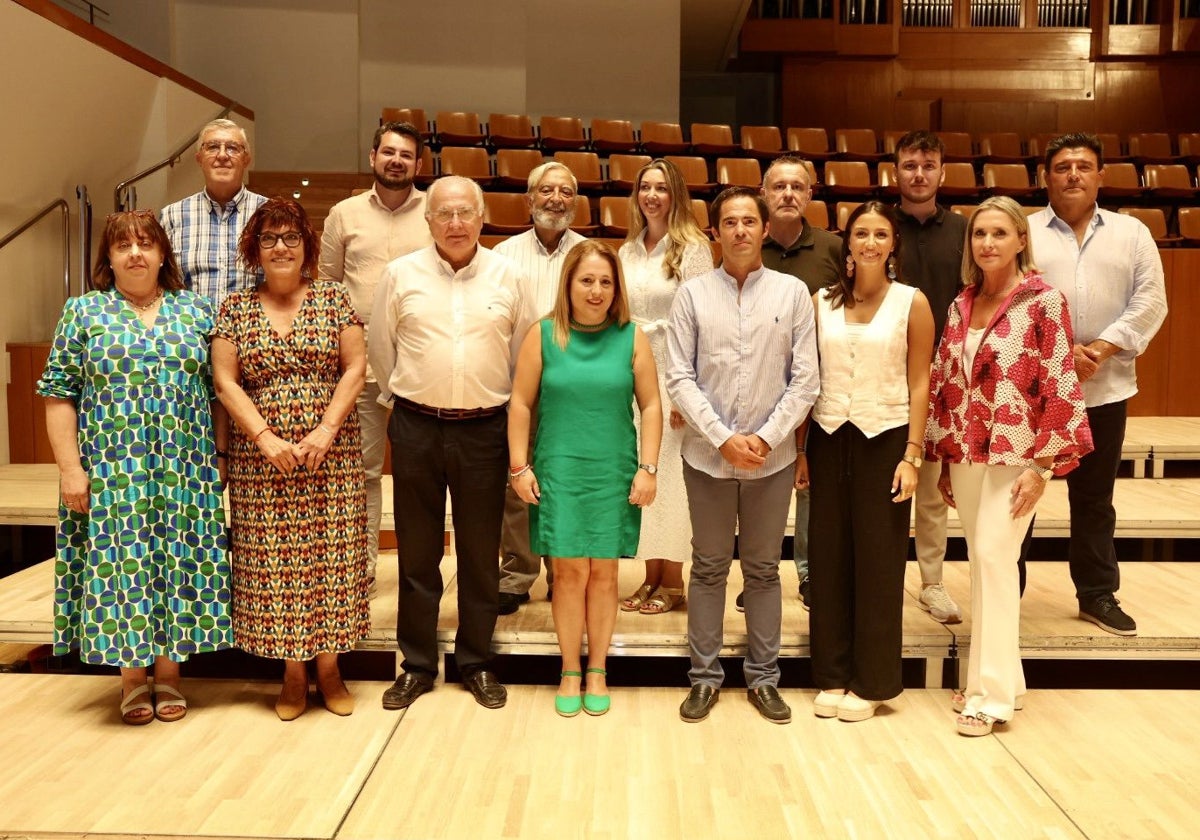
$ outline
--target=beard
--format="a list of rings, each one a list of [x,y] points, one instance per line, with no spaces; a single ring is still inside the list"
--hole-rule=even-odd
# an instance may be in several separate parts
[[[390,177],[383,171],[376,169],[374,175],[376,182],[384,188],[392,190],[403,190],[409,188],[413,183],[412,175],[407,172],[402,175],[394,177]]]
[[[551,211],[544,209],[534,209],[531,214],[535,227],[559,232],[564,231],[569,227],[573,217],[568,211],[558,212]]]

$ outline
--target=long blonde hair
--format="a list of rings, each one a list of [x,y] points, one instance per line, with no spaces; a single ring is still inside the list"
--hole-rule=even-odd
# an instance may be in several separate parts
[[[570,323],[573,316],[570,297],[570,287],[573,276],[580,263],[589,256],[596,256],[605,260],[612,270],[615,283],[613,300],[607,315],[620,326],[627,324],[631,316],[619,259],[617,254],[610,245],[601,241],[588,239],[575,245],[566,255],[561,273],[558,292],[551,316],[553,323],[553,339],[562,350],[566,348],[570,335]]]
[[[637,200],[643,176],[650,170],[661,170],[671,196],[671,206],[669,211],[665,262],[668,276],[672,277],[678,282],[682,282],[681,267],[685,246],[694,243],[708,247],[708,241],[692,213],[690,196],[681,172],[675,165],[664,159],[655,159],[638,171],[629,200],[629,229],[625,242],[635,242],[648,225]]]

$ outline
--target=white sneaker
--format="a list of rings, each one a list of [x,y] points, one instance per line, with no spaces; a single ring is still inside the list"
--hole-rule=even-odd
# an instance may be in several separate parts
[[[920,607],[929,612],[934,620],[946,624],[952,624],[961,623],[962,619],[961,609],[949,595],[946,591],[942,582],[923,587],[919,600]]]

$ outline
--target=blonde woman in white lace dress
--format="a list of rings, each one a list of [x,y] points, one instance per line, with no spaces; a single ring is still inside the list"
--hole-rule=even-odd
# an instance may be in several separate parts
[[[645,560],[645,580],[636,592],[621,601],[621,610],[651,614],[665,613],[684,603],[683,561],[691,555],[691,530],[686,493],[683,483],[680,448],[684,419],[670,406],[665,389],[667,319],[680,282],[713,270],[713,257],[708,240],[694,218],[684,178],[674,165],[660,158],[640,169],[630,199],[630,230],[619,252],[628,292],[632,318],[649,338],[658,371],[664,422],[664,429],[658,465],[658,491],[656,503],[644,510],[637,558]]]

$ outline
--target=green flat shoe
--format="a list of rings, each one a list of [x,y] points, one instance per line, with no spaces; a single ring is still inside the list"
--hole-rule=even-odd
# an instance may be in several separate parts
[[[573,717],[578,715],[583,707],[583,698],[578,694],[571,696],[564,696],[555,694],[555,710],[558,715],[565,717]],[[564,671],[559,675],[564,677],[569,676],[582,678],[583,674],[577,671]]]
[[[611,698],[609,694],[601,695],[585,693],[582,702],[583,708],[586,713],[593,716],[599,716],[608,712],[611,705]],[[588,668],[587,673],[596,673],[604,676],[608,675],[606,669],[594,668]]]

